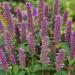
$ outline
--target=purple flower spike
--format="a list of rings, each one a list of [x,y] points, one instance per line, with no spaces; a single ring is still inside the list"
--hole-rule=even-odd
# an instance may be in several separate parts
[[[50,60],[48,56],[48,55],[50,51],[48,47],[48,36],[43,37],[41,38],[42,40],[42,44],[40,57],[40,62],[43,64],[50,64]]]
[[[14,54],[12,53],[10,53],[10,59],[11,63],[16,64],[16,60]]]
[[[33,22],[32,14],[33,16],[32,11],[32,7],[31,3],[27,3],[26,5],[27,11],[27,16],[28,24],[28,28],[30,32],[34,33],[34,29]]]
[[[2,49],[0,47],[0,59],[3,67],[5,71],[8,70],[9,66],[6,60],[6,58]]]
[[[61,41],[61,35],[60,31],[61,21],[61,16],[59,15],[58,14],[55,18],[55,22],[54,35],[54,42],[57,43]]]
[[[75,60],[75,32],[74,30],[71,34],[71,42],[70,40],[71,48],[70,53],[72,58]]]
[[[55,26],[54,25],[55,21],[53,20],[55,20],[55,16],[59,14],[60,14],[60,0],[53,0],[53,7],[52,16],[53,26],[53,30]]]
[[[19,64],[21,69],[24,69],[26,65],[26,56],[24,52],[24,49],[23,48],[19,48]]]
[[[64,11],[63,18],[64,23],[66,23],[68,19],[68,11]]]
[[[30,31],[27,36],[27,39],[30,51],[33,56],[35,53],[35,39],[32,33]]]
[[[5,38],[4,36],[5,39],[6,51],[7,49],[9,53],[13,51],[14,45],[13,47],[11,36],[10,38],[10,34],[7,30],[4,34]]]
[[[57,54],[55,61],[57,61],[55,63],[57,71],[58,70],[59,70],[64,67],[64,58],[65,56],[63,48],[62,50],[61,48]]]
[[[49,14],[48,5],[46,4],[44,4],[44,5],[43,9],[44,7],[43,11],[44,15],[47,19],[48,21],[48,12]]]
[[[11,15],[9,3],[8,2],[4,2],[3,6],[4,10],[4,12],[7,24],[7,27],[11,35],[12,35],[14,31],[13,28],[13,24]]]
[[[27,5],[29,9],[32,9],[32,4],[30,3],[25,4]]]
[[[3,33],[4,31],[1,21],[0,22],[0,33]]]
[[[15,36],[18,41],[20,40],[20,32],[19,28],[17,24],[14,24],[14,30]]]
[[[17,7],[16,12],[18,19],[19,23],[22,23],[22,14],[20,9],[18,8]]]
[[[65,34],[65,41],[70,44],[71,38],[72,25],[72,20],[68,20],[67,22],[67,26]]]
[[[41,24],[41,37],[43,37],[47,35],[47,31],[48,25],[47,18],[45,17],[44,16]]]
[[[53,13],[55,13],[55,15],[61,14],[60,13],[60,0],[53,0]]]
[[[26,38],[26,26],[23,22],[21,25],[20,36],[20,38],[22,42],[25,42]]]
[[[40,26],[43,18],[43,12],[44,0],[39,0],[38,11],[38,23]]]
[[[33,14],[34,17],[38,17],[38,8],[35,8]]]

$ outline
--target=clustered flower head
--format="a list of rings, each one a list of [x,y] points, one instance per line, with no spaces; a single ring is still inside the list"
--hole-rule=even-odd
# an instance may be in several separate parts
[[[7,27],[11,35],[13,35],[13,31],[14,33],[13,29],[13,25],[12,18],[10,10],[11,9],[9,3],[8,2],[4,2],[3,6],[4,10],[4,12],[7,24]]]
[[[40,28],[41,37],[43,37],[47,35],[47,34],[48,22],[46,17],[43,17],[43,19],[41,23],[41,30]]]
[[[0,22],[0,33],[3,33],[4,31],[1,21]]]
[[[26,6],[26,10],[25,14],[18,8],[16,8],[16,17],[11,15],[11,10],[10,6],[8,2],[4,2],[3,4],[4,14],[6,22],[6,29],[3,28],[3,25],[1,19],[0,22],[0,31],[3,36],[1,37],[4,39],[3,46],[5,50],[5,52],[1,46],[0,47],[0,57],[1,65],[3,66],[4,70],[8,70],[10,66],[10,64],[13,65],[18,65],[22,71],[29,69],[29,71],[34,69],[34,65],[36,65],[36,62],[40,61],[40,64],[45,65],[52,64],[48,67],[53,66],[51,67],[56,67],[56,71],[60,70],[64,67],[65,63],[64,62],[66,54],[65,50],[63,48],[61,49],[55,48],[56,43],[58,45],[59,42],[60,45],[62,41],[63,41],[61,38],[62,37],[61,30],[61,25],[63,21],[66,25],[66,29],[64,35],[65,40],[64,41],[65,43],[69,43],[67,44],[70,45],[70,54],[71,58],[75,60],[75,31],[72,32],[72,20],[68,20],[68,12],[66,11],[64,12],[63,19],[60,13],[60,0],[53,0],[53,4],[52,19],[52,29],[48,28],[48,25],[51,25],[51,22],[48,23],[49,18],[48,13],[49,13],[49,9],[48,5],[43,1],[45,0],[39,0],[39,2],[38,7],[33,10],[32,4],[28,2],[27,2],[25,6]],[[54,53],[54,59],[52,58],[55,62],[51,64],[52,60],[51,59],[51,57]],[[26,20],[24,19],[23,18],[26,13]],[[37,55],[37,51],[39,51],[38,54],[39,52],[41,53]],[[54,50],[55,52],[52,51],[52,53],[51,53],[51,49]],[[9,56],[5,55],[7,52]],[[16,19],[18,19],[18,22],[16,22]],[[40,35],[38,32],[36,31],[40,31]],[[29,59],[27,62],[27,58],[29,57]],[[36,25],[37,23],[36,22],[37,20],[38,24],[38,25]],[[34,24],[34,20],[35,22],[35,26]],[[36,38],[40,38],[39,40]],[[60,46],[59,48],[61,48],[61,44]],[[38,42],[39,44],[35,43]],[[35,17],[37,19],[35,20]],[[32,61],[30,60],[31,58],[32,60]],[[30,56],[27,55],[29,54]],[[33,72],[35,71],[30,71]],[[36,28],[37,26],[37,30]],[[52,32],[50,32],[51,30]],[[53,32],[53,34],[51,33]],[[52,45],[52,49],[51,47]]]
[[[44,0],[39,0],[38,11],[38,24],[40,25],[43,18],[43,12]]]
[[[25,42],[26,38],[26,27],[25,23],[21,23],[20,35],[20,38],[22,42]]]
[[[64,61],[64,57],[65,57],[64,51],[65,50],[62,49],[58,50],[58,51],[55,62],[56,68],[58,70],[59,70],[64,67],[64,63],[63,65]]]
[[[16,64],[16,62],[15,55],[12,53],[10,53],[10,60],[12,64]]]
[[[18,8],[16,8],[16,11],[15,9],[18,19],[19,22],[22,23],[22,14],[20,9]]]
[[[4,32],[4,37],[5,41],[6,49],[8,52],[12,52],[14,47],[13,45],[11,36],[9,32],[7,31]]]
[[[38,8],[35,8],[33,12],[33,16],[38,17]]]
[[[71,35],[72,27],[72,20],[68,20],[67,23],[67,25],[65,33],[65,41],[68,43],[70,43],[71,39]]]
[[[27,35],[27,39],[30,51],[32,55],[35,55],[35,51],[36,53],[35,48],[35,39],[32,33],[30,31]]]
[[[56,15],[60,14],[60,1],[62,0],[53,0],[53,4],[52,11],[52,25],[53,23],[52,27],[54,29],[55,25],[54,27],[55,23],[55,19]]]
[[[20,38],[19,39],[20,35],[20,31],[19,28],[17,24],[14,24],[14,31],[16,39],[19,40]]]
[[[26,3],[27,13],[27,19],[28,23],[27,21],[28,26],[28,30],[33,33],[34,33],[34,29],[33,22],[32,14],[33,16],[32,11],[32,4],[30,3]]]
[[[43,64],[49,64],[50,62],[50,58],[48,57],[50,50],[48,47],[48,36],[45,36],[41,38],[42,42],[41,51],[40,58],[40,62]]]
[[[68,11],[66,11],[68,10],[64,11],[63,18],[63,22],[66,23],[68,19]]]
[[[70,40],[71,47],[70,52],[71,56],[75,61],[75,32],[74,30],[71,34],[71,42]]]
[[[23,48],[19,48],[19,64],[21,69],[24,69],[26,65],[26,56],[24,52],[24,49]]]
[[[61,35],[60,31],[61,21],[61,17],[62,16],[58,15],[55,17],[55,21],[54,34],[54,42],[57,43],[61,41]]]
[[[48,12],[49,13],[48,5],[45,3],[44,2],[43,9],[43,13],[44,17],[46,17],[48,21],[48,14],[49,16]]]
[[[9,66],[6,58],[2,49],[0,47],[0,59],[2,63],[3,68],[5,71],[8,70]]]

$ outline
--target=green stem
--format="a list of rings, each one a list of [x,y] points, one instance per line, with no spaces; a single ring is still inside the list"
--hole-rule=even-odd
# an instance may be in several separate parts
[[[49,71],[45,71],[44,74],[45,75],[50,75],[50,72]]]
[[[42,75],[44,75],[43,64],[42,65]]]
[[[47,75],[51,75],[50,74],[49,70]]]
[[[8,75],[8,72],[6,70],[5,75]]]
[[[34,59],[33,55],[32,58],[32,66],[33,68]]]
[[[42,71],[42,75],[44,75],[43,69]]]

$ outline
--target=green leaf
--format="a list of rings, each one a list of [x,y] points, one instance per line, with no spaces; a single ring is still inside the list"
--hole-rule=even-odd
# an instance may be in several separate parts
[[[28,45],[24,44],[25,43],[20,43],[17,48],[22,48],[26,51],[24,52],[29,52],[29,48]]]
[[[61,71],[62,75],[67,75],[67,72],[65,71]]]
[[[55,60],[56,54],[54,53],[50,53],[50,62],[53,66],[55,64]]]
[[[14,65],[13,68],[13,73],[16,75],[18,73],[19,69],[20,68],[16,65]]]
[[[58,71],[53,75],[67,75],[67,72],[65,71]]]
[[[38,75],[40,74],[36,73],[33,72],[29,75]]]
[[[45,70],[51,70],[49,69],[53,67],[52,66],[48,64],[42,64],[42,69]]]
[[[61,42],[60,44],[60,48],[64,49],[65,50],[65,54],[68,55],[70,54],[70,49],[69,45],[65,42]]]
[[[5,75],[5,72],[4,71],[0,69],[0,75]]]
[[[4,41],[4,40],[1,36],[0,38],[0,45],[2,45]]]
[[[31,67],[26,67],[28,68],[25,68],[27,75],[30,75],[31,69]]]
[[[55,75],[62,75],[61,72],[62,71],[59,71],[54,74]]]
[[[21,71],[16,75],[25,75],[25,71]]]
[[[33,72],[36,72],[41,70],[41,65],[39,64],[37,64],[33,66]]]
[[[73,59],[69,61],[69,64],[72,65],[75,61]]]

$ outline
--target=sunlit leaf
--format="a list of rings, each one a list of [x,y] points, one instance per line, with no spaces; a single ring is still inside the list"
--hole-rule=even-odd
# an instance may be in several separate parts
[[[5,19],[1,13],[0,15],[0,19],[4,28],[5,28],[7,24]]]
[[[13,68],[13,73],[16,75],[18,73],[19,69],[20,68],[16,65],[14,65]]]
[[[64,50],[67,56],[68,54],[69,56],[70,50],[70,49],[69,45],[65,42],[61,42],[60,44],[60,48],[64,49]]]

